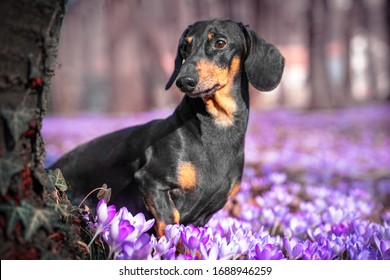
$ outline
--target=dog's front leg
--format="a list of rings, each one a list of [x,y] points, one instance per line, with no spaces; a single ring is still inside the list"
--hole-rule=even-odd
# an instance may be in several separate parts
[[[143,197],[146,205],[148,209],[155,219],[155,227],[157,234],[159,238],[165,235],[165,228],[167,224],[174,224],[179,223],[180,219],[180,215],[173,202],[170,196],[169,191],[162,189],[152,189],[154,190],[149,189],[148,192],[144,192]]]
[[[170,192],[170,188],[158,181],[152,178],[144,171],[138,171],[136,175],[143,198],[148,211],[151,213],[155,220],[155,227],[158,237],[165,236],[165,228],[167,224],[175,224],[179,223],[180,219],[180,215],[171,197]]]

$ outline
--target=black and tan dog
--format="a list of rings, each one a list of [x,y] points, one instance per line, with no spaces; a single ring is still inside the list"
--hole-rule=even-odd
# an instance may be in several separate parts
[[[284,59],[276,47],[267,42],[248,27],[230,20],[216,20],[196,22],[185,30],[179,42],[174,72],[167,85],[168,90],[176,80],[176,85],[186,95],[170,117],[162,120],[155,120],[144,125],[127,128],[99,138],[80,146],[63,157],[50,168],[61,168],[65,177],[80,194],[80,188],[93,188],[105,183],[113,190],[112,202],[118,206],[125,206],[133,213],[142,212],[155,218],[157,235],[162,236],[166,224],[175,223],[204,225],[215,212],[223,207],[227,200],[239,190],[244,164],[244,140],[248,122],[249,104],[248,81],[258,90],[267,91],[274,89],[280,81],[284,66]]]

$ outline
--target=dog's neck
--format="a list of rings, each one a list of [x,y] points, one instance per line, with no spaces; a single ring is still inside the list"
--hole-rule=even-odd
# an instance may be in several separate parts
[[[235,78],[234,83],[229,87],[230,92],[215,93],[220,95],[209,98],[193,98],[185,96],[177,108],[176,113],[187,128],[196,135],[200,135],[204,133],[234,135],[234,137],[243,138],[246,132],[249,114],[249,96],[248,83],[245,73]],[[217,107],[217,102],[224,102],[229,103],[227,106],[235,107],[234,112],[230,111],[226,112],[222,109]],[[223,116],[213,115],[212,109],[221,110],[220,114],[227,114]],[[217,100],[219,99],[226,98],[226,100]]]

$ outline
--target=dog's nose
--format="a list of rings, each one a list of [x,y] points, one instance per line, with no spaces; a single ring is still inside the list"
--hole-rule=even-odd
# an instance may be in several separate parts
[[[198,83],[197,78],[189,76],[185,76],[183,77],[179,77],[176,82],[176,85],[181,91],[186,92],[193,92],[197,84]]]

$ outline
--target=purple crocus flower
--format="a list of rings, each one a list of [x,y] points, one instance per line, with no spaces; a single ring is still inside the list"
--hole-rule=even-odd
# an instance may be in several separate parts
[[[109,246],[110,250],[109,259],[112,255],[114,260],[121,251],[122,249],[122,244],[126,241],[130,242],[135,241],[138,235],[138,230],[133,226],[132,226],[128,220],[122,220],[117,216],[111,224],[110,229],[110,233],[107,237],[106,241]]]
[[[275,247],[274,248],[271,244],[267,244],[264,246],[259,245],[261,244],[256,244],[253,252],[254,254],[252,258],[254,260],[278,260],[283,258],[284,256],[282,252],[279,248]]]
[[[199,228],[194,226],[190,224],[189,226],[185,227],[185,228],[181,233],[181,239],[184,245],[189,249],[192,256],[195,256],[196,251],[199,250],[199,247],[201,243],[205,244],[209,241],[209,236],[204,228]]]
[[[332,239],[327,239],[325,240],[327,248],[331,254],[330,259],[334,259],[337,256],[339,256],[345,251],[346,247],[344,240],[341,237],[337,236],[332,236]]]
[[[232,240],[236,242],[238,246],[238,251],[236,252],[242,255],[247,254],[248,251],[253,242],[252,237],[253,236],[245,236],[247,237],[239,238],[232,238]]]
[[[181,232],[184,230],[184,226],[183,225],[173,224],[168,224],[165,229],[165,232],[167,240],[172,242],[172,244],[176,246],[177,245],[179,241],[181,236]]]
[[[314,255],[318,254],[318,259],[325,260],[330,260],[332,257],[330,248],[327,247],[329,246],[323,245],[318,247],[316,253]]]
[[[249,222],[247,222],[242,219],[239,220],[235,218],[229,217],[226,213],[226,216],[222,217],[221,217],[217,219],[213,217],[208,224],[208,227],[213,229],[214,234],[218,233],[222,236],[229,236],[234,232],[239,229],[245,229],[249,227],[250,229],[253,225]],[[226,210],[223,210],[219,212],[223,212]]]
[[[359,249],[354,248],[350,247],[349,249],[350,259],[353,260],[374,260],[378,258],[378,256],[376,252],[371,248],[367,247],[365,247],[359,250]]]
[[[283,240],[283,244],[286,251],[287,255],[289,259],[296,260],[302,257],[303,252],[304,248],[302,243],[299,243],[294,239],[289,240],[286,236]]]
[[[323,216],[324,221],[332,224],[336,224],[336,225],[341,223],[343,219],[344,215],[343,210],[339,208],[338,209],[333,206],[330,206],[325,212]]]
[[[144,260],[148,258],[150,256],[152,248],[150,237],[148,234],[143,234],[133,242],[128,241],[123,243],[122,247],[123,249],[123,254],[122,258],[126,260]]]
[[[215,238],[220,240],[217,242],[219,249],[219,259],[229,259],[231,258],[236,259],[241,253],[239,244],[233,240],[228,241],[225,237],[222,238],[218,235],[216,235]]]
[[[326,251],[326,247],[322,246],[324,247],[319,248],[318,246],[314,251],[315,252],[311,252],[311,255],[308,254],[303,257],[302,259],[309,260],[327,260],[331,259],[328,257],[330,256],[329,252]],[[305,251],[306,253],[306,250]]]
[[[176,247],[172,247],[166,251],[164,255],[164,259],[167,260],[176,260]]]
[[[286,181],[287,177],[287,175],[283,173],[271,173],[268,177],[271,182],[278,185],[282,184]]]
[[[308,240],[306,240],[303,244],[304,250],[303,248],[302,259],[305,260],[310,260],[315,259],[316,253],[318,247],[318,243],[316,242],[311,242]]]
[[[367,221],[353,221],[352,224],[354,231],[366,241],[368,242],[371,238],[374,232],[374,230],[370,223]]]
[[[200,250],[202,257],[202,259],[207,260],[216,260],[218,259],[219,251],[218,244],[214,242],[208,250],[205,245],[202,242],[200,245]]]
[[[331,232],[335,234],[336,236],[340,236],[346,234],[348,231],[348,227],[347,227],[343,224],[340,224],[336,225],[332,225],[331,228]]]
[[[138,234],[140,235],[148,231],[154,224],[155,220],[153,219],[146,221],[145,216],[142,212],[137,214],[134,216],[126,209],[128,208],[122,208],[122,219],[128,220],[132,226],[133,226],[138,230]]]
[[[361,260],[378,259],[378,251],[373,248],[370,243],[365,240],[362,236],[355,234],[354,234],[347,238],[346,243],[346,249],[349,255],[350,259],[355,260]]]
[[[195,236],[189,236],[188,238],[182,234],[182,240],[185,246],[190,250],[191,254],[192,255],[194,256],[196,251],[199,249],[199,245],[201,244],[199,239]]]
[[[92,243],[101,232],[110,225],[114,218],[116,214],[116,209],[114,205],[111,205],[107,207],[106,201],[105,199],[101,199],[98,204],[97,207],[97,216],[96,220],[97,224],[95,234],[88,245],[89,247]]]
[[[259,208],[256,206],[248,204],[244,204],[241,210],[241,219],[243,219],[245,221],[253,222],[259,219],[260,213]]]
[[[374,236],[374,238],[376,245],[383,260],[390,260],[390,239],[386,240],[379,240],[377,236]]]
[[[97,220],[98,224],[104,227],[109,225],[115,216],[116,212],[116,209],[114,205],[107,206],[106,200],[105,199],[101,199],[98,204],[97,207]]]
[[[289,222],[289,228],[291,231],[295,236],[300,235],[306,232],[307,230],[307,222],[301,216],[297,215],[297,216],[291,218]]]
[[[324,226],[320,226],[313,229],[309,227],[307,231],[307,233],[311,240],[313,240],[317,241],[322,239],[328,237],[327,231],[324,228]]]
[[[158,241],[154,235],[152,235],[150,239],[150,242],[154,250],[153,259],[160,259],[165,254],[172,248],[176,249],[175,245],[174,245],[172,240],[168,240],[166,236],[162,236]]]

